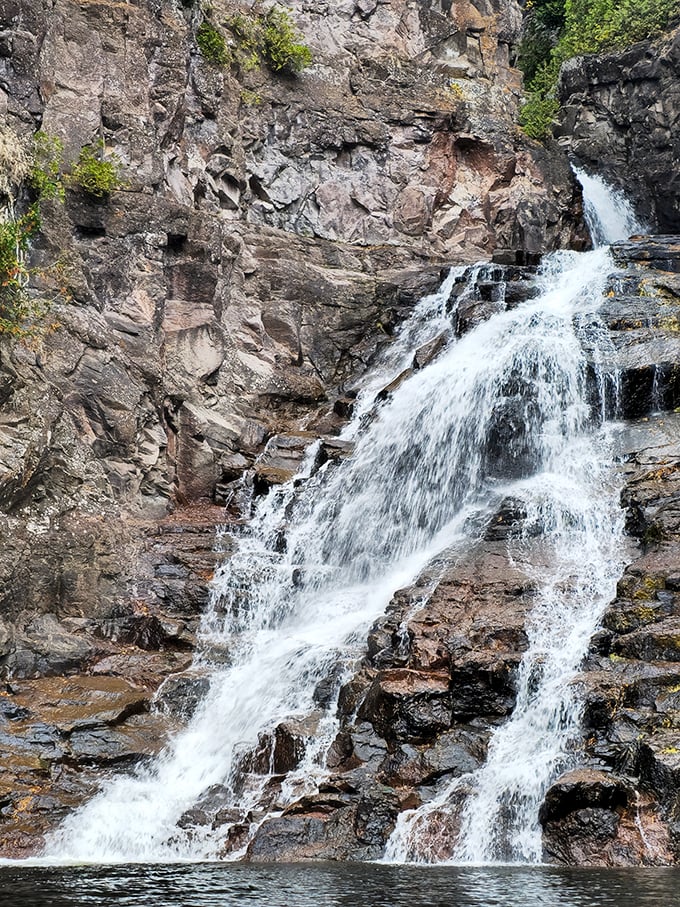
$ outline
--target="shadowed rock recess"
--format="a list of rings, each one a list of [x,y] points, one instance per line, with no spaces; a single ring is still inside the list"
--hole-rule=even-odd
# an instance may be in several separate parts
[[[580,201],[565,155],[527,140],[516,128],[522,78],[511,65],[521,30],[521,4],[510,0],[351,0],[290,3],[292,19],[313,52],[313,64],[298,75],[210,63],[198,50],[195,34],[204,14],[197,3],[0,0],[0,110],[7,133],[26,142],[38,128],[63,140],[66,164],[99,138],[122,162],[122,186],[100,200],[68,184],[64,203],[43,203],[43,228],[30,250],[33,296],[52,301],[43,328],[24,343],[0,334],[0,856],[26,856],[40,849],[44,833],[95,791],[104,777],[152,757],[195,709],[208,682],[189,668],[215,565],[233,548],[228,532],[215,543],[215,527],[245,517],[249,492],[260,494],[294,474],[308,441],[322,437],[321,457],[340,458],[351,452],[336,436],[350,415],[358,379],[417,300],[439,284],[444,266],[484,259],[506,266],[508,306],[528,298],[538,256],[552,248],[585,248]],[[670,862],[678,857],[677,794],[680,744],[678,592],[677,450],[674,408],[680,407],[678,239],[663,237],[620,245],[604,314],[622,361],[621,412],[632,421],[621,452],[633,556],[583,674],[587,730],[582,767],[554,784],[542,812],[548,859],[569,862]],[[490,732],[513,709],[515,670],[526,642],[523,625],[534,592],[526,565],[510,563],[504,539],[523,515],[507,501],[474,549],[418,580],[434,591],[422,608],[420,587],[399,591],[369,637],[367,655],[340,697],[341,728],[328,756],[328,784],[263,825],[247,850],[250,860],[379,858],[400,810],[428,799],[437,780],[469,772],[483,761]],[[278,778],[297,766],[314,717],[276,728],[270,764]],[[461,333],[499,308],[489,285],[459,315]],[[216,789],[182,819],[185,826],[225,822]],[[218,24],[253,5],[217,1],[210,16]],[[670,185],[662,148],[652,197],[664,198]],[[677,230],[677,219],[661,214],[678,200],[652,208],[664,229]],[[238,850],[244,842],[234,824],[223,853]],[[31,195],[24,186],[15,204],[20,211]],[[663,59],[677,62],[677,40]]]

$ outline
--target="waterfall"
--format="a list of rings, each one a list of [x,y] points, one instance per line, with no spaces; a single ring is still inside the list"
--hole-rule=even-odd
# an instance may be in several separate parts
[[[525,531],[531,532],[537,518],[544,540],[552,547],[549,567],[534,573],[541,594],[526,624],[528,646],[518,669],[516,703],[512,716],[491,738],[485,764],[476,772],[448,783],[432,800],[420,808],[402,813],[387,846],[386,861],[437,861],[448,846],[452,863],[540,862],[542,854],[539,810],[551,781],[571,764],[571,749],[578,736],[581,717],[580,701],[572,682],[624,565],[621,557],[623,520],[618,504],[619,489],[608,465],[611,461],[607,432],[584,431],[580,424],[548,469],[537,472],[519,493],[529,514]],[[595,246],[616,241],[642,230],[625,198],[599,178],[574,171],[583,188],[588,223]],[[599,249],[582,257],[583,267],[591,265],[604,250]],[[577,343],[579,319],[575,318],[573,339]],[[464,802],[457,816],[451,803]],[[597,286],[603,272],[591,276]]]
[[[369,379],[344,436],[355,444],[351,457],[319,466],[318,447],[311,447],[299,477],[260,500],[233,556],[222,565],[215,578],[211,605],[202,623],[199,662],[212,671],[211,689],[194,718],[157,760],[132,776],[113,779],[95,798],[66,820],[48,842],[47,855],[76,860],[149,860],[218,857],[226,825],[249,829],[314,787],[324,775],[324,756],[338,728],[334,708],[343,678],[350,676],[363,652],[367,631],[398,589],[413,582],[432,559],[453,544],[475,539],[480,516],[490,516],[505,496],[523,499],[529,531],[544,534],[548,557],[535,578],[542,591],[528,624],[530,646],[520,668],[518,705],[512,717],[492,740],[487,765],[470,779],[457,859],[482,860],[508,856],[519,859],[538,860],[537,801],[560,766],[578,725],[578,707],[570,683],[618,573],[619,520],[607,436],[598,417],[606,405],[590,406],[586,347],[598,346],[603,333],[595,315],[611,263],[605,248],[584,254],[561,252],[548,259],[538,277],[540,295],[509,310],[501,311],[459,338],[455,334],[455,301],[472,295],[483,267],[452,269],[439,292],[421,302]],[[268,771],[253,766],[272,759],[271,738],[278,724],[292,718],[314,724],[301,765],[272,796]],[[388,846],[390,859],[426,859],[431,817],[445,810],[453,791],[447,789],[419,811],[404,814]],[[219,789],[224,825],[183,830],[180,817],[208,791]],[[415,347],[441,336],[442,352],[429,364],[396,381],[386,399],[377,392],[409,365]]]
[[[539,809],[551,781],[570,764],[570,748],[579,734],[580,702],[571,682],[607,603],[611,600],[623,564],[620,556],[622,520],[617,507],[618,489],[607,467],[610,459],[605,432],[573,439],[549,470],[541,471],[513,492],[523,500],[528,514],[525,531],[530,535],[538,527],[550,552],[547,566],[532,573],[540,594],[525,626],[529,644],[518,670],[516,704],[511,718],[493,734],[484,766],[476,772],[450,782],[434,799],[416,811],[402,814],[388,846],[388,861],[437,861],[452,838],[457,842],[449,858],[456,863],[515,862],[539,862],[542,854]],[[458,816],[449,805],[459,800],[464,797],[464,807]]]
[[[598,246],[607,245],[620,240],[624,240],[635,234],[644,232],[646,228],[639,222],[631,205],[624,193],[612,187],[598,175],[590,175],[580,168],[574,167],[574,173],[583,190],[584,214],[594,244]]]

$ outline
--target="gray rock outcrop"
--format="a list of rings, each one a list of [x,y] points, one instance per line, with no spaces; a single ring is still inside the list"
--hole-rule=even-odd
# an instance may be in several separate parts
[[[680,29],[676,29],[663,38],[639,43],[619,52],[574,58],[563,65],[558,93],[562,106],[557,134],[561,142],[582,165],[603,175],[624,191],[649,229],[664,233],[680,233],[680,140],[677,127],[677,119],[680,106]]]

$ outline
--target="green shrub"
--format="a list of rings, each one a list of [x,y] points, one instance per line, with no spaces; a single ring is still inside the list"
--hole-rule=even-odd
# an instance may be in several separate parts
[[[0,285],[4,286],[8,282],[15,280],[21,283],[25,270],[22,263],[22,254],[26,252],[30,239],[36,235],[41,226],[41,222],[37,203],[33,203],[25,214],[17,218],[12,217],[0,223]]]
[[[625,47],[637,41],[658,35],[678,12],[678,0],[528,0],[524,36],[518,53],[518,63],[524,72],[529,98],[520,111],[520,124],[528,135],[540,140],[551,134],[550,124],[559,108],[556,98],[556,88],[561,64],[574,56]]]
[[[245,89],[242,89],[240,93],[240,99],[245,106],[258,106],[262,104],[262,98],[260,94],[256,92]]]
[[[532,93],[520,109],[519,121],[525,133],[530,137],[540,141],[552,134],[552,123],[559,109],[559,103],[555,97],[543,97],[537,93]]]
[[[522,40],[520,44],[517,61],[520,68],[523,72],[527,83],[531,81],[539,67],[549,59],[553,49],[557,42],[565,20],[564,0],[528,0],[526,16]]]
[[[250,69],[260,66],[261,23],[260,17],[248,17],[241,14],[235,14],[228,19],[226,24],[234,36],[238,50],[236,61],[241,68]]]
[[[33,141],[33,152],[31,169],[28,176],[29,182],[41,199],[64,199],[64,189],[60,174],[63,149],[63,144],[58,137],[49,135],[41,130],[35,134]]]
[[[296,30],[287,12],[279,7],[275,7],[265,14],[248,16],[237,14],[231,17],[226,23],[234,37],[236,46],[235,61],[241,69],[248,71],[265,63],[275,72],[298,73],[312,62],[311,50],[300,40],[301,36]]]
[[[4,207],[5,213],[0,222],[0,335],[27,338],[36,332],[47,310],[49,303],[30,294],[27,289],[31,272],[25,263],[30,241],[41,229],[41,202],[46,199],[64,200],[64,188],[60,173],[63,146],[58,138],[39,131],[33,137],[32,149],[27,143],[12,142],[6,130],[0,133],[0,186],[7,200]],[[22,182],[31,186],[37,198],[21,216],[14,214],[16,198],[20,196]],[[21,156],[9,168],[5,166],[2,153],[12,149]]]
[[[667,26],[673,14],[678,12],[677,0],[565,0],[565,23],[563,32],[558,43],[558,52],[563,59],[582,54],[597,52],[601,50],[622,48],[638,41],[655,36]]]
[[[196,39],[198,47],[203,57],[210,62],[219,65],[227,64],[231,62],[231,58],[224,37],[218,29],[209,22],[205,21],[198,27],[196,34]]]
[[[69,182],[78,186],[90,195],[100,199],[106,197],[113,191],[121,187],[121,164],[119,158],[115,155],[110,155],[108,160],[103,159],[104,144],[101,140],[94,145],[83,146],[78,160],[72,168],[69,177]]]
[[[26,337],[30,331],[30,322],[40,313],[41,305],[32,301],[25,288],[29,278],[29,274],[24,258],[30,239],[40,230],[40,218],[37,202],[23,216],[0,222],[0,335],[7,334],[17,337]]]
[[[312,55],[309,47],[299,41],[299,36],[285,10],[275,7],[264,16],[262,39],[262,55],[273,71],[278,72],[283,70],[297,73],[312,63]]]

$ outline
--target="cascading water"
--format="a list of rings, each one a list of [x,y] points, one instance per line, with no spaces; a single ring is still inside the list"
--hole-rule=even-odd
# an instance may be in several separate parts
[[[577,727],[577,711],[569,684],[616,573],[617,517],[606,440],[588,403],[588,367],[581,340],[593,345],[599,335],[594,318],[609,265],[606,250],[585,254],[561,253],[543,270],[541,295],[511,310],[501,312],[456,341],[447,308],[453,287],[467,281],[463,294],[474,292],[476,269],[453,270],[439,293],[421,303],[357,404],[355,417],[345,434],[356,446],[346,461],[316,468],[316,448],[310,449],[301,478],[262,499],[232,558],[224,564],[215,580],[213,603],[203,623],[201,663],[213,671],[210,692],[194,719],[154,764],[132,777],[118,778],[63,824],[47,845],[50,856],[82,860],[203,858],[220,855],[226,825],[253,830],[261,820],[309,790],[323,774],[323,757],[335,733],[334,694],[361,654],[367,630],[397,589],[413,581],[437,553],[466,538],[480,522],[469,517],[487,514],[508,494],[524,499],[529,521],[545,535],[548,566],[536,577],[543,591],[529,624],[530,648],[520,670],[520,695],[514,717],[492,742],[487,767],[478,774],[463,817],[459,859],[488,859],[498,855],[496,827],[502,812],[503,839],[519,842],[510,856],[536,860],[536,799],[560,764]],[[273,758],[265,740],[283,719],[313,717],[317,725],[300,768],[272,795],[266,770],[254,770],[254,762]],[[389,845],[391,859],[427,859],[425,839],[433,804],[403,817]],[[182,832],[176,823],[213,786],[219,785],[224,820],[218,831]],[[381,405],[374,406],[375,393],[404,368],[416,346],[445,332],[445,348],[431,364],[404,379]],[[451,791],[444,790],[435,806],[444,807]]]
[[[627,239],[634,234],[644,232],[645,228],[637,218],[631,204],[622,191],[614,189],[598,176],[589,174],[581,168],[574,167],[574,173],[583,189],[584,212],[593,242],[597,246],[608,245],[617,241]]]

